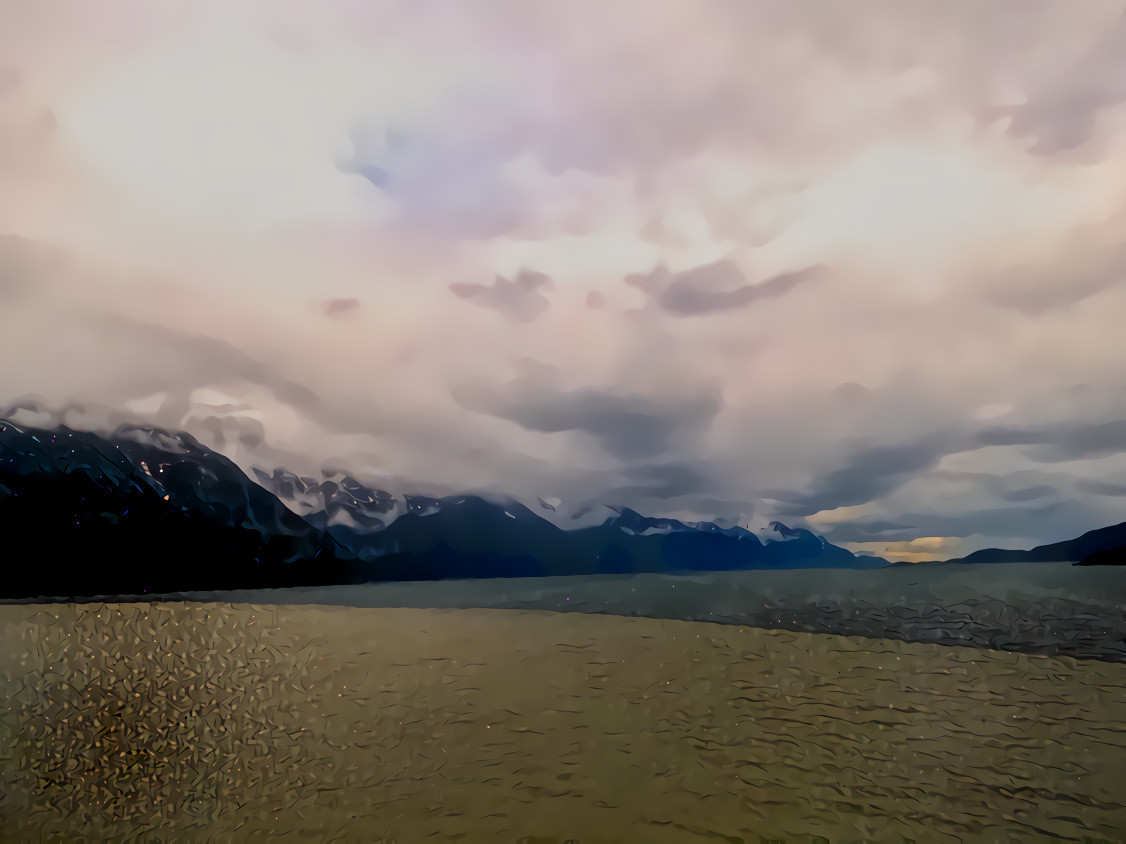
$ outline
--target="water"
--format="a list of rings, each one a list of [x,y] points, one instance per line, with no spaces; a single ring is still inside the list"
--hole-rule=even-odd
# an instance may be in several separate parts
[[[1121,840],[1126,826],[1121,785],[1126,772],[1126,663],[670,620],[550,612],[196,603],[0,606],[0,839],[11,840],[256,841],[278,836],[315,841],[760,841],[764,840],[901,841]]]
[[[863,571],[841,570],[702,572],[687,576],[658,575],[561,577],[394,583],[216,593],[182,593],[178,599],[380,607],[541,609],[717,622],[769,628],[986,647],[1030,653],[1058,654],[1126,661],[1126,569],[1119,567],[1075,567],[1068,563],[923,565]]]

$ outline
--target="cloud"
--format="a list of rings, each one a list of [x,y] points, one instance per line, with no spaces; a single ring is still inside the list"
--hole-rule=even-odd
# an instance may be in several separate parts
[[[464,96],[441,103],[442,117],[433,124],[416,124],[401,128],[391,123],[381,134],[361,130],[353,132],[353,159],[343,162],[340,170],[363,178],[386,197],[404,229],[412,233],[427,232],[438,235],[491,240],[516,228],[528,215],[534,199],[506,174],[506,165],[516,152],[506,135],[512,132],[503,122],[515,120],[512,103],[503,101],[499,93],[482,92],[483,102],[469,102]],[[474,122],[468,113],[487,114],[489,119]]]
[[[855,504],[853,537],[963,536],[986,528],[983,513],[1025,544],[1112,516],[1126,448],[1121,360],[1126,360],[1122,195],[1126,184],[1126,45],[1121,10],[1106,4],[1021,3],[871,3],[860,12],[810,0],[582,3],[328,3],[314,16],[298,1],[143,4],[109,0],[83,12],[49,0],[0,10],[0,348],[0,404],[35,395],[43,407],[87,407],[66,417],[97,423],[94,404],[189,428],[269,470],[271,461],[310,475],[326,465],[354,468],[391,489],[451,491],[490,488],[524,497],[560,497],[559,519],[580,503],[608,502],[675,515],[787,518]],[[974,417],[985,406],[1005,410],[987,422]],[[1046,460],[1060,473],[1024,474]]]
[[[706,392],[685,396],[648,397],[621,391],[591,387],[565,389],[555,383],[554,373],[549,367],[533,366],[528,373],[498,389],[458,387],[454,391],[454,400],[467,409],[505,419],[532,431],[545,433],[580,432],[593,436],[607,453],[624,460],[664,455],[683,435],[700,433],[722,408],[721,396]]]
[[[491,286],[477,284],[457,283],[450,285],[451,291],[460,298],[468,300],[482,307],[493,309],[513,320],[520,322],[530,322],[550,307],[550,301],[538,291],[542,288],[550,290],[553,286],[550,278],[543,274],[522,269],[513,280],[498,277]]]
[[[1080,479],[1076,485],[1080,491],[1102,496],[1119,497],[1126,496],[1126,485],[1086,479]]]
[[[998,501],[1015,502],[1027,501],[1051,495],[1066,495],[1071,487],[1079,480],[1073,472],[1063,471],[1048,472],[1037,469],[1023,469],[1006,473],[938,469],[927,475],[930,480],[943,483],[959,490],[971,488]],[[968,451],[967,456],[972,455],[973,451]]]
[[[687,463],[664,463],[629,467],[621,473],[626,483],[608,492],[607,498],[617,495],[628,501],[640,499],[667,499],[706,494],[711,486],[711,477],[698,465]],[[753,505],[743,504],[738,509],[748,517],[753,513]]]
[[[1054,487],[1046,485],[1038,485],[1006,492],[1003,496],[1004,500],[1009,502],[1020,503],[1057,495],[1058,491]]]
[[[206,437],[202,441],[207,442],[222,451],[229,449],[235,443],[251,451],[257,451],[266,445],[266,432],[264,424],[256,419],[230,415],[200,414],[201,418],[193,419],[187,423],[201,432]]]
[[[823,268],[815,267],[777,274],[757,284],[747,284],[745,276],[734,261],[727,259],[672,274],[661,268],[648,275],[632,276],[626,281],[652,295],[663,310],[672,315],[686,317],[740,309],[760,300],[781,296],[817,276]]]
[[[1126,244],[1120,240],[1119,218],[1107,224],[1115,226],[1114,234],[1104,234],[1099,228],[1082,232],[1074,238],[1067,252],[1067,261],[1042,261],[1035,265],[1026,265],[997,277],[985,290],[990,301],[1034,317],[1040,316],[1050,311],[1070,308],[1105,291],[1126,285]]]
[[[1110,455],[1126,451],[1126,420],[1120,419],[1097,423],[1068,421],[1049,426],[1022,427],[995,427],[982,431],[978,440],[984,445],[1019,446],[1039,446],[1028,453],[1039,462],[1060,462],[1077,459]]]
[[[281,374],[265,363],[240,350],[227,340],[201,335],[192,335],[162,326],[137,322],[124,318],[106,317],[106,326],[121,336],[136,342],[134,355],[148,357],[148,367],[154,375],[154,382],[166,389],[180,388],[185,391],[227,380],[240,380],[268,388],[280,402],[297,407],[305,413],[314,414],[319,410],[322,402],[312,389]],[[158,372],[164,380],[155,379]]]
[[[360,307],[360,300],[353,298],[329,299],[324,305],[324,309],[325,315],[331,319],[339,319],[345,316],[349,313]]]
[[[858,520],[818,527],[818,532],[824,535],[833,543],[850,543],[893,542],[908,541],[919,535],[919,527],[909,520],[897,521],[875,519],[873,520]]]
[[[1067,65],[1052,73],[1037,74],[1025,103],[1008,110],[1013,118],[1008,132],[1016,136],[1033,139],[1031,150],[1043,156],[1069,152],[1085,144],[1097,132],[1097,121],[1103,111],[1120,105],[1126,98],[1126,27],[1120,15],[1116,20],[1110,20]]]
[[[25,239],[9,235],[0,235],[0,301],[5,301],[9,307],[34,295],[48,273],[54,257],[57,262],[57,256],[50,255],[48,251]]]
[[[1073,538],[1094,527],[1110,523],[1091,525],[1089,512],[1079,503],[1067,501],[1057,501],[1037,506],[994,507],[955,514],[906,512],[901,519],[902,529],[897,531],[884,523],[877,523],[878,531],[863,520],[856,524],[834,525],[823,533],[833,543],[844,542],[903,541],[910,537],[934,535],[965,537],[973,537],[978,540],[966,547],[1029,547]],[[1028,532],[1028,521],[1039,522],[1039,530],[1031,537]]]
[[[794,493],[783,491],[770,491],[770,496],[783,502],[782,511],[788,514],[807,516],[822,511],[861,504],[885,497],[917,475],[933,467],[946,455],[961,450],[959,438],[944,434],[938,434],[907,445],[890,447],[878,446],[865,449],[849,456],[842,468],[828,472],[814,481],[810,492]]]

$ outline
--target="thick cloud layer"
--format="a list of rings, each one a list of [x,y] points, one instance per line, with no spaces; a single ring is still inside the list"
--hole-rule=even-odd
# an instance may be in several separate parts
[[[395,491],[489,490],[558,502],[553,519],[610,504],[668,516],[805,522],[834,540],[908,560],[962,554],[987,544],[1035,545],[1122,520],[1126,470],[1126,241],[1126,3],[975,1],[835,5],[797,0],[650,2],[214,2],[109,0],[87,7],[48,0],[0,4],[0,354],[0,401],[26,416],[95,427],[129,417],[187,429],[248,467],[282,465],[305,474],[336,467]]]

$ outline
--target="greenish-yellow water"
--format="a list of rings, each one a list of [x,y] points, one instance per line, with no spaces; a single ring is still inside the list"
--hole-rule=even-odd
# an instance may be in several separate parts
[[[140,840],[145,841],[450,841],[945,841],[1126,840],[1126,665],[934,645],[662,620],[507,610],[443,610],[169,603],[0,607],[0,839],[18,841]]]

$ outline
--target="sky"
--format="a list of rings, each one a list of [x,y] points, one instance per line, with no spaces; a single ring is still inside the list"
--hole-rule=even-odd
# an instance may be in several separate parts
[[[583,508],[625,505],[654,516],[805,525],[851,550],[909,561],[957,556],[985,546],[1032,547],[1126,519],[1126,1],[938,0],[839,3],[796,0],[345,1],[0,0],[0,404],[12,418],[100,431],[128,419],[188,431],[246,468],[283,466],[301,474],[342,471],[391,492],[511,494],[568,527]]]

